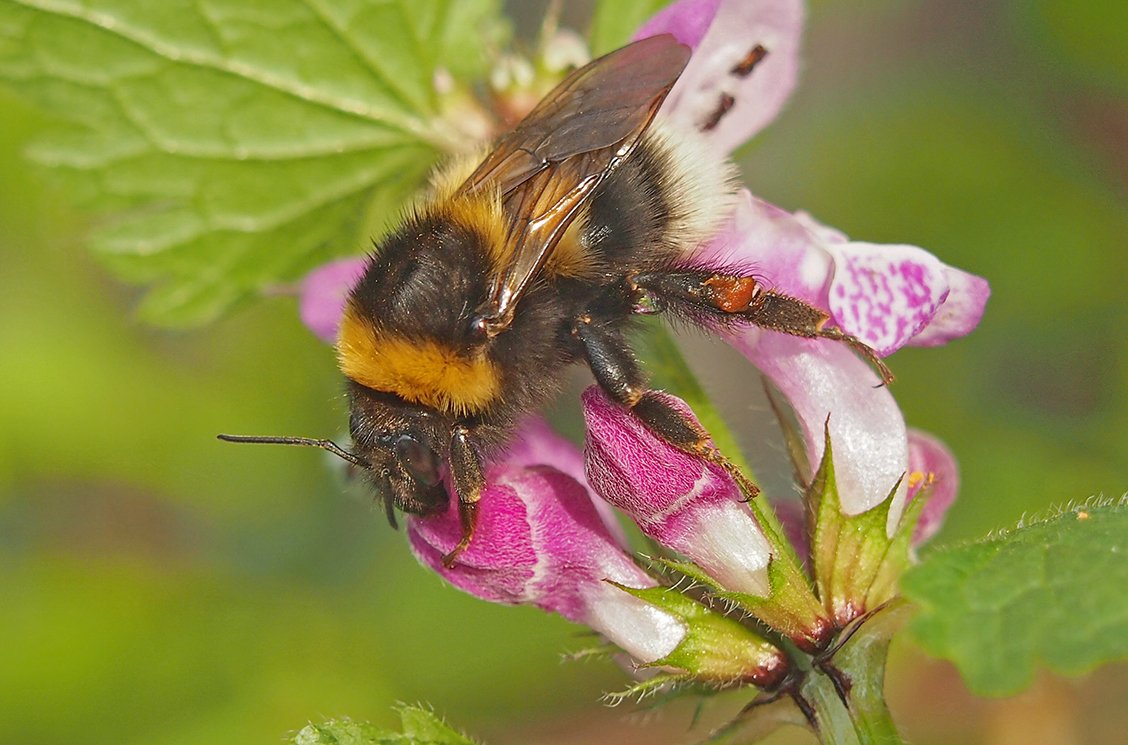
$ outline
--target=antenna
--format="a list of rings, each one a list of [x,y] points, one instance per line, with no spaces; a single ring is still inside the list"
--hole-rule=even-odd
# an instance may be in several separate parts
[[[325,450],[354,465],[368,470],[372,469],[371,463],[344,449],[331,440],[300,437],[272,436],[247,436],[241,435],[219,434],[216,439],[228,442],[241,443],[273,444],[292,445],[313,447]]]

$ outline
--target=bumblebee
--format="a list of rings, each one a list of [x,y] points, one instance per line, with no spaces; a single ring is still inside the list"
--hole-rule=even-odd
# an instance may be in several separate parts
[[[828,315],[798,299],[765,289],[750,273],[693,263],[692,252],[722,221],[733,203],[732,165],[685,138],[667,136],[654,118],[688,62],[691,51],[668,34],[637,41],[572,72],[478,163],[450,167],[435,179],[434,193],[376,246],[346,304],[336,347],[349,398],[351,450],[324,439],[222,436],[226,440],[308,445],[331,451],[366,472],[394,527],[396,509],[422,517],[448,509],[447,479],[458,500],[462,539],[445,560],[450,565],[473,538],[485,463],[505,445],[521,416],[548,403],[569,364],[584,361],[607,396],[630,410],[669,445],[726,467],[752,497],[758,490],[709,444],[708,434],[650,390],[625,335],[637,314],[667,311],[702,326],[743,322],[802,337],[835,339],[852,345],[887,373],[868,346],[828,325]],[[759,45],[749,53],[749,65],[732,73],[746,75],[765,52]],[[708,130],[732,106],[721,99],[717,113],[701,126]]]

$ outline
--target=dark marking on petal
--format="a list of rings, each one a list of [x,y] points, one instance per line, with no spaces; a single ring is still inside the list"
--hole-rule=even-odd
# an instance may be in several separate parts
[[[717,106],[701,126],[701,131],[710,131],[716,128],[725,115],[730,111],[735,103],[735,98],[731,95],[727,93],[722,93]]]
[[[768,54],[768,50],[758,43],[730,70],[730,74],[743,78],[747,77],[753,70]]]

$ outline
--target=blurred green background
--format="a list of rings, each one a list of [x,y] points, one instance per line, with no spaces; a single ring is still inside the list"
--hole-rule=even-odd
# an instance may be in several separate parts
[[[213,439],[221,431],[331,435],[344,429],[344,409],[331,351],[299,325],[292,298],[273,297],[210,328],[179,333],[142,327],[130,314],[139,292],[110,278],[83,249],[84,217],[20,154],[47,120],[0,91],[0,639],[0,743],[274,743],[308,721],[341,715],[391,724],[393,701],[425,701],[486,742],[692,742],[689,702],[654,715],[599,706],[598,694],[622,686],[623,674],[609,664],[559,662],[581,630],[534,610],[493,607],[444,587],[411,559],[404,543],[363,496],[347,492],[318,453],[225,446]],[[1124,492],[1128,470],[1128,310],[1123,287],[1128,268],[1128,3],[823,0],[812,4],[802,85],[785,112],[741,161],[752,191],[788,208],[802,208],[859,239],[920,244],[953,264],[991,279],[994,295],[977,333],[939,350],[906,350],[893,358],[897,395],[911,424],[939,434],[961,459],[963,489],[938,544],[972,538],[1063,502]],[[1122,667],[1068,682],[1044,677],[1026,694],[1011,700],[974,701],[948,665],[925,659],[904,640],[895,647],[890,696],[904,732],[915,743],[1114,743],[1128,727],[1128,681]],[[701,365],[704,378],[719,384],[748,376],[725,352]],[[541,3],[512,3],[526,29],[534,27]],[[568,3],[567,19],[581,24],[587,4]],[[806,742],[805,735],[784,732],[774,742]]]

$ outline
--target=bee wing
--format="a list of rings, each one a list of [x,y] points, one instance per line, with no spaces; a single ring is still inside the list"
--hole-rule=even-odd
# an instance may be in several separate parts
[[[690,50],[668,34],[641,40],[596,60],[574,72],[542,100],[514,130],[501,138],[494,150],[459,189],[466,194],[484,188],[497,189],[502,195],[503,205],[511,220],[501,255],[510,257],[495,277],[488,301],[478,312],[488,336],[493,336],[509,327],[518,300],[547,261],[565,231],[594,190],[614,167],[631,153],[689,60]]]

